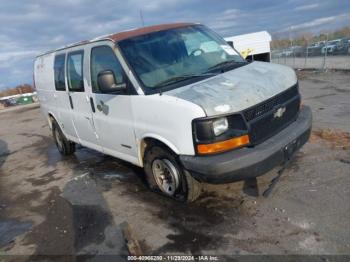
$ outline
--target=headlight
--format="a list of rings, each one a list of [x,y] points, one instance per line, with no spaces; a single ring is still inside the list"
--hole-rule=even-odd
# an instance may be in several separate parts
[[[218,119],[214,121],[213,122],[213,129],[215,136],[218,136],[222,134],[228,130],[229,124],[228,126],[228,121],[226,117],[225,117]]]
[[[201,155],[208,154],[213,154],[222,152],[248,145],[249,141],[248,128],[241,114],[232,114],[230,115],[222,116],[218,118],[208,117],[194,119],[192,123],[193,129],[194,146],[197,154]]]

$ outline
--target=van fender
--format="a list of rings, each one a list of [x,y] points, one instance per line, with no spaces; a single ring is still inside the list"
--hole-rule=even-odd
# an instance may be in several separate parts
[[[48,110],[47,113],[47,118],[50,129],[52,130],[52,122],[51,118],[52,118],[57,122],[61,129],[61,131],[66,138],[72,142],[79,143],[81,142],[78,139],[78,138],[67,135],[64,129],[65,128],[62,128],[61,124],[57,117],[52,111]]]
[[[145,139],[149,139],[148,138],[156,140],[162,143],[172,150],[174,153],[178,155],[180,151],[178,149],[172,142],[159,135],[151,133],[146,133],[148,134],[144,134],[140,140],[139,138],[138,145],[138,155],[140,166],[143,167],[143,158],[145,150],[145,142],[144,144]]]
[[[60,122],[59,122],[57,117],[53,112],[49,110],[47,113],[47,116],[49,124],[50,129],[52,130],[52,122],[50,118],[52,118],[57,122],[60,127],[62,132],[65,136],[66,137],[68,138],[67,134],[65,132],[64,128],[62,128]]]
[[[51,118],[52,118],[59,124],[58,118],[56,116],[52,111],[48,110],[47,113],[47,118],[50,130],[51,128],[52,130],[52,122]]]

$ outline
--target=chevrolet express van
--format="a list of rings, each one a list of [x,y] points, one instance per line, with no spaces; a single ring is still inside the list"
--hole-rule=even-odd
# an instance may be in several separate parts
[[[43,112],[47,119],[59,152],[65,156],[74,153],[76,143],[129,162],[143,168],[150,188],[167,196],[184,201],[192,201],[200,194],[200,182],[213,183],[227,183],[257,177],[288,160],[309,139],[312,115],[309,107],[302,106],[296,74],[290,67],[264,62],[247,62],[218,35],[203,25],[188,23],[177,23],[153,26],[122,32],[67,46],[38,56],[34,65],[34,79]]]

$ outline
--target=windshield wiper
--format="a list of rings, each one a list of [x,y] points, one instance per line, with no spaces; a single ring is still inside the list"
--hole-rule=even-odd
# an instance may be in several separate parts
[[[202,74],[191,74],[179,76],[176,76],[160,82],[153,87],[162,87],[166,85],[172,84],[178,82],[190,79],[200,77],[213,76],[218,74],[212,73],[204,73]]]
[[[225,68],[231,65],[239,65],[247,63],[246,61],[242,62],[244,61],[241,62],[233,60],[226,60],[228,61],[224,61],[217,64],[208,68],[207,72],[208,72],[218,69]]]

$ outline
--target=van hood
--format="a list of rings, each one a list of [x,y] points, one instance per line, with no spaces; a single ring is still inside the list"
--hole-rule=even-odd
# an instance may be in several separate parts
[[[254,62],[249,64],[202,81],[165,92],[164,94],[172,96],[186,100],[196,104],[203,108],[207,116],[213,116],[225,113],[231,113],[240,111],[250,107],[270,98],[296,84],[297,78],[294,70],[286,66],[271,63],[261,62]]]

